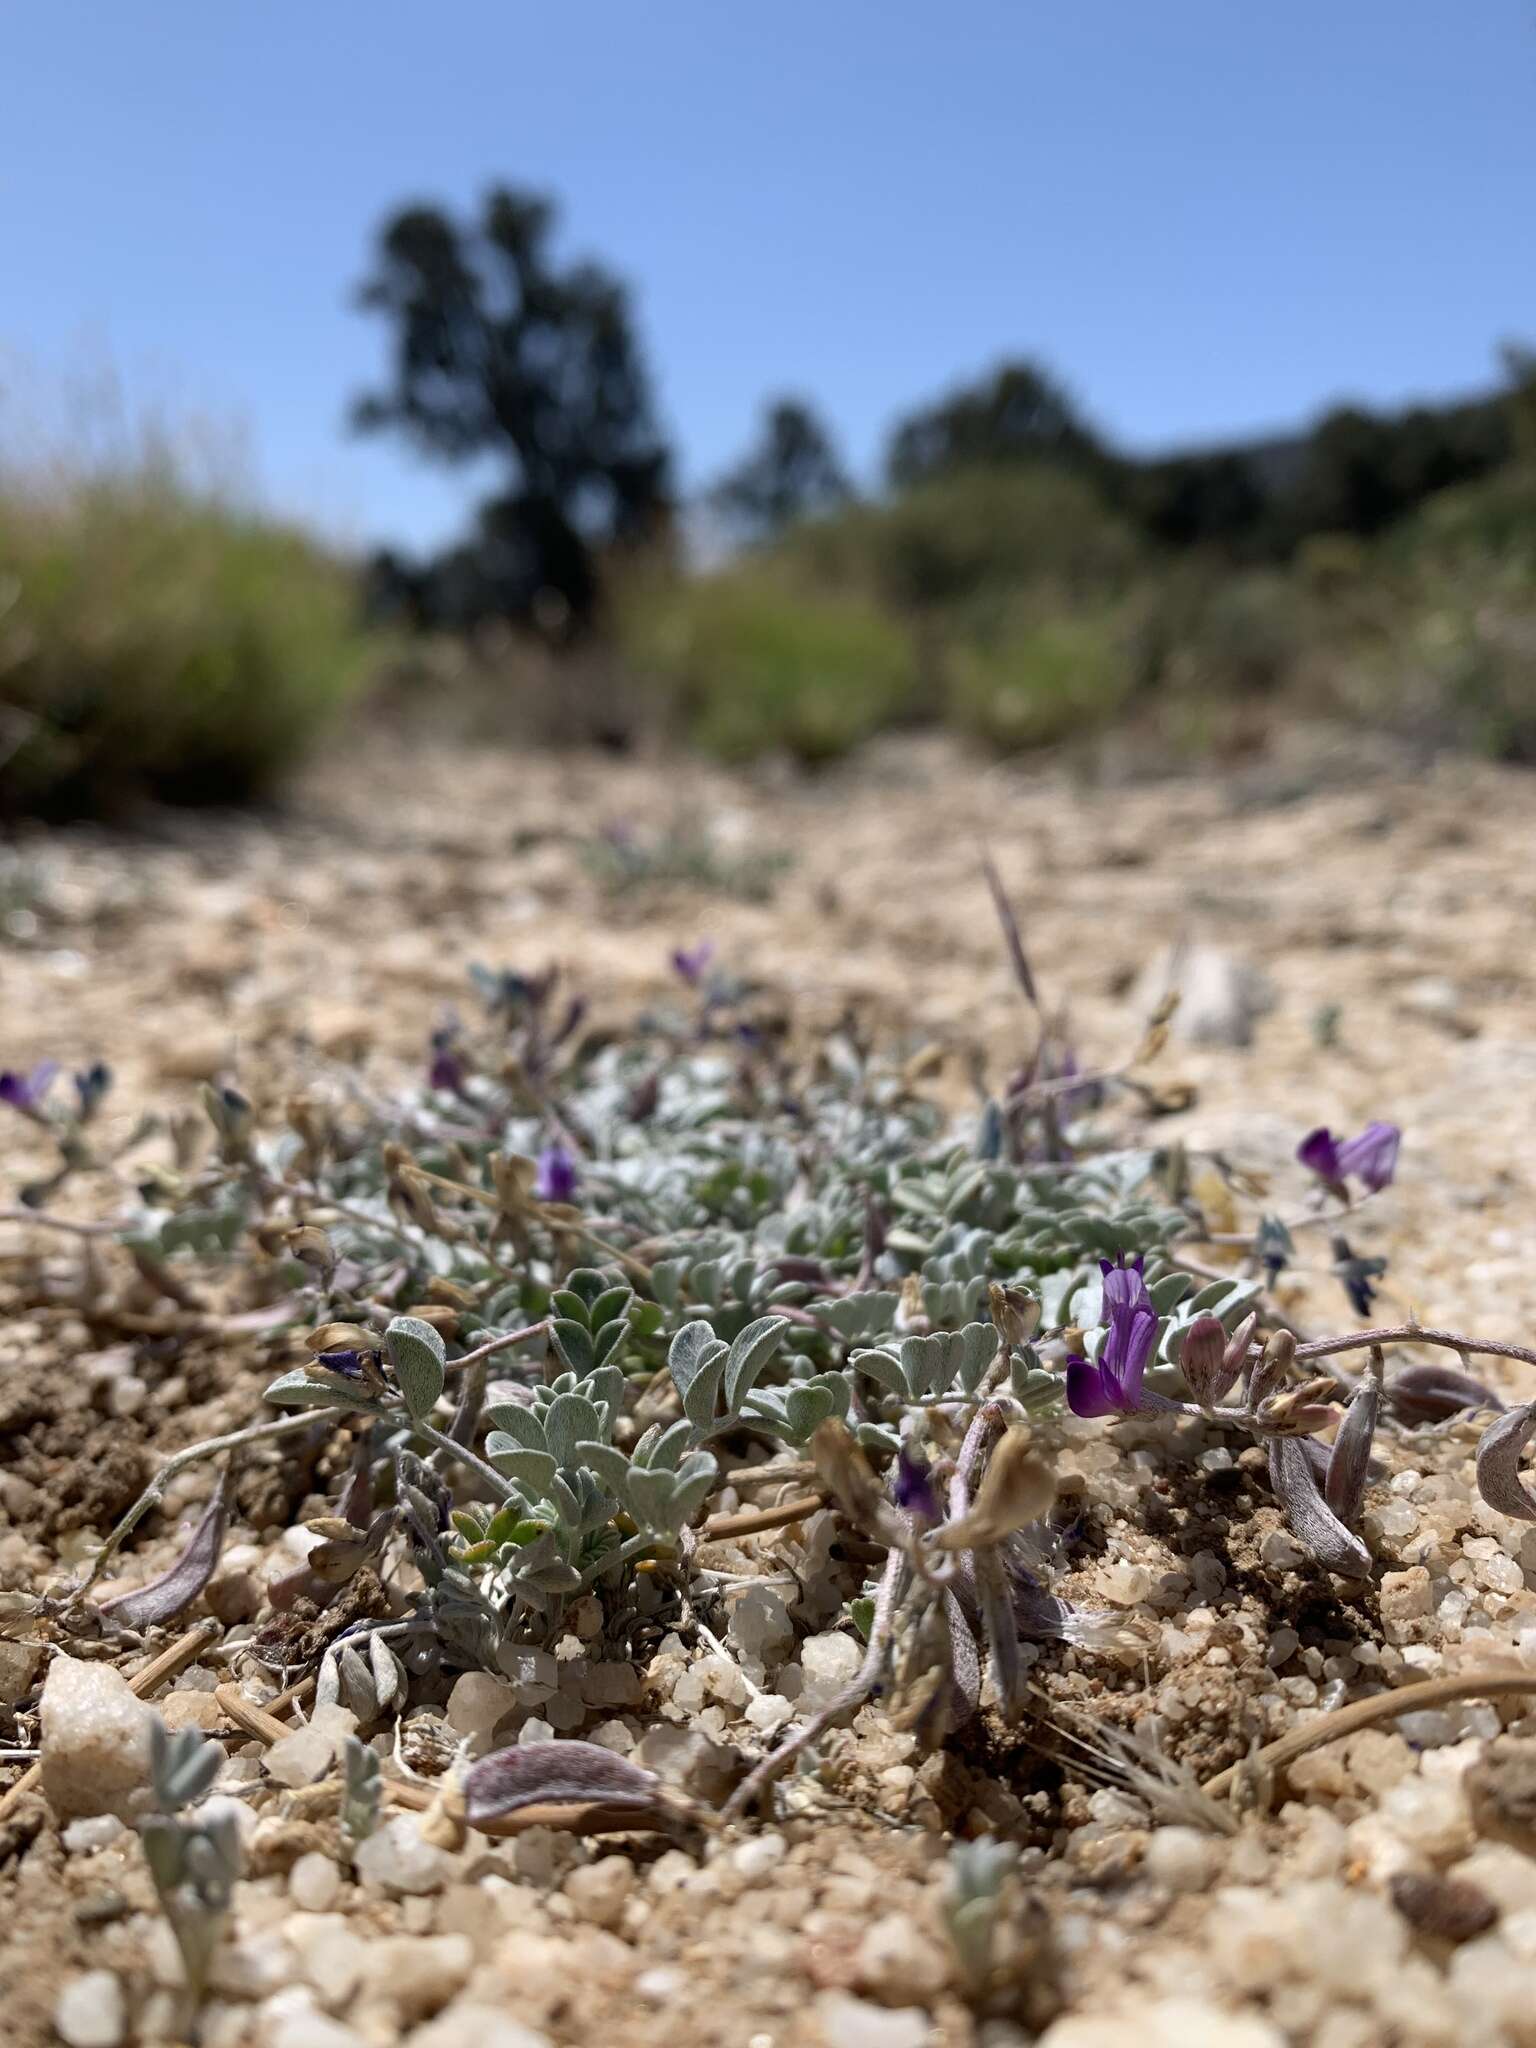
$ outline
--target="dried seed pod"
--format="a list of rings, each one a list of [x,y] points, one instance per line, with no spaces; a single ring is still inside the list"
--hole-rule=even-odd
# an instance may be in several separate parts
[[[933,1540],[937,1548],[948,1551],[990,1547],[1047,1515],[1055,1497],[1055,1480],[1049,1468],[1033,1452],[1030,1426],[1016,1423],[1008,1427],[991,1456],[971,1510],[967,1514],[939,1530]]]
[[[1536,1428],[1536,1401],[1504,1413],[1484,1433],[1476,1455],[1477,1486],[1484,1500],[1497,1511],[1519,1520],[1536,1521],[1536,1497],[1520,1478],[1519,1462],[1522,1451]]]
[[[1328,1506],[1344,1525],[1353,1528],[1358,1520],[1366,1488],[1371,1449],[1378,1420],[1383,1386],[1384,1357],[1380,1347],[1372,1347],[1364,1378],[1356,1390],[1337,1433],[1329,1461],[1323,1493]]]
[[[469,1767],[461,1782],[464,1817],[470,1826],[484,1826],[530,1807],[576,1805],[654,1815],[666,1810],[666,1791],[658,1776],[595,1744],[566,1740],[516,1745],[494,1752]]]
[[[1248,1405],[1255,1409],[1279,1389],[1294,1364],[1296,1341],[1291,1331],[1281,1329],[1272,1333],[1266,1343],[1261,1357],[1250,1369],[1247,1393]]]
[[[1305,1439],[1294,1436],[1272,1436],[1267,1452],[1271,1482],[1293,1533],[1320,1565],[1344,1577],[1367,1578],[1371,1570],[1371,1557],[1363,1542],[1334,1515],[1319,1486],[1310,1447]]]
[[[1465,1412],[1483,1409],[1502,1412],[1504,1404],[1492,1390],[1472,1376],[1438,1362],[1404,1366],[1385,1386],[1386,1401],[1396,1416],[1410,1426],[1440,1422]]]
[[[165,1623],[184,1611],[203,1592],[216,1567],[228,1525],[232,1468],[227,1468],[180,1558],[162,1575],[145,1586],[103,1603],[100,1612],[116,1622],[135,1630]]]

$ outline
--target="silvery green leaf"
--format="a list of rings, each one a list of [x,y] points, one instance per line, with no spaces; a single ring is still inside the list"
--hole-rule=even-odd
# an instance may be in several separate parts
[[[589,1318],[590,1327],[596,1332],[611,1323],[624,1321],[634,1297],[633,1289],[625,1285],[617,1285],[607,1289],[592,1303]]]
[[[445,1348],[443,1338],[433,1325],[420,1318],[405,1316],[392,1318],[385,1331],[382,1343],[410,1415],[420,1418],[428,1415],[442,1394],[445,1376]]]
[[[900,1349],[901,1364],[909,1388],[916,1399],[931,1398],[947,1385],[950,1378],[945,1348],[937,1334],[926,1336],[909,1336],[903,1340]]]
[[[627,1324],[620,1319],[610,1322],[599,1331],[593,1342],[594,1360],[600,1365],[610,1359],[621,1347],[628,1333]]]
[[[893,1393],[903,1397],[910,1397],[913,1392],[900,1359],[889,1351],[878,1349],[854,1351],[851,1360],[852,1367],[874,1379]]]
[[[595,1403],[603,1413],[604,1423],[603,1433],[605,1437],[611,1437],[615,1421],[622,1412],[625,1398],[626,1382],[622,1369],[612,1365],[599,1366],[578,1390]]]
[[[708,1452],[698,1451],[690,1454],[682,1463],[674,1476],[672,1506],[675,1528],[688,1522],[718,1484],[719,1470],[716,1460]]]
[[[655,1435],[647,1447],[643,1463],[653,1469],[676,1470],[692,1436],[692,1430],[687,1418],[677,1420]],[[640,1446],[636,1446],[638,1458]]]
[[[172,1814],[198,1802],[209,1792],[225,1760],[221,1744],[206,1740],[193,1728],[172,1733],[158,1714],[152,1717],[149,1728],[151,1775],[157,1805],[161,1813]]]
[[[593,1441],[583,1441],[577,1445],[577,1455],[582,1466],[591,1472],[621,1501],[626,1499],[631,1460],[613,1446]],[[689,1426],[685,1421],[681,1426],[687,1431]]]
[[[636,1520],[643,1528],[671,1533],[678,1525],[673,1513],[674,1496],[678,1489],[678,1476],[668,1471],[656,1471],[631,1466],[628,1485],[628,1501]]]
[[[541,1493],[551,1482],[557,1469],[556,1460],[546,1452],[530,1450],[519,1445],[511,1436],[494,1430],[486,1440],[486,1456],[497,1471],[523,1485]]]
[[[591,1306],[611,1287],[611,1277],[597,1268],[585,1267],[574,1270],[568,1277],[565,1288],[580,1298],[588,1312],[584,1318],[591,1327],[596,1327],[596,1319],[590,1315]]]
[[[562,1471],[557,1471],[548,1483],[547,1499],[564,1531],[575,1532],[579,1527],[582,1517],[582,1502]]]
[[[577,1462],[577,1445],[584,1440],[598,1440],[603,1434],[602,1418],[594,1403],[580,1395],[571,1393],[558,1395],[544,1412],[543,1419],[546,1446],[561,1467]]]
[[[349,1383],[332,1374],[323,1382],[301,1368],[282,1374],[265,1389],[263,1398],[276,1405],[287,1407],[339,1407],[358,1412],[380,1414],[387,1412],[381,1403],[353,1390]]]
[[[1190,1294],[1193,1284],[1188,1275],[1180,1272],[1173,1272],[1147,1284],[1147,1291],[1155,1307],[1161,1315],[1169,1314]]]
[[[494,1404],[487,1409],[487,1419],[494,1429],[511,1438],[515,1444],[526,1449],[543,1451],[546,1447],[544,1426],[540,1415],[530,1408],[511,1402]]]
[[[553,1344],[562,1362],[574,1373],[583,1374],[590,1371],[597,1362],[591,1335],[585,1324],[566,1318],[559,1318],[552,1323],[550,1333]]]
[[[797,1442],[806,1442],[818,1426],[834,1414],[834,1398],[824,1386],[792,1386],[783,1392],[783,1412],[788,1431]]]
[[[678,1259],[655,1261],[651,1271],[651,1288],[656,1300],[669,1309],[675,1309],[679,1303],[682,1282],[687,1269],[685,1260]]]
[[[552,1293],[550,1299],[550,1313],[560,1319],[573,1321],[584,1328],[590,1328],[588,1305],[578,1292],[568,1289],[559,1289]]]
[[[789,1326],[787,1319],[776,1316],[765,1316],[751,1323],[739,1333],[730,1348],[725,1374],[725,1396],[727,1412],[733,1415],[739,1412],[741,1402],[777,1351]]]
[[[959,1358],[957,1374],[962,1391],[967,1394],[973,1394],[996,1358],[999,1338],[996,1328],[990,1322],[969,1324],[959,1334]]]

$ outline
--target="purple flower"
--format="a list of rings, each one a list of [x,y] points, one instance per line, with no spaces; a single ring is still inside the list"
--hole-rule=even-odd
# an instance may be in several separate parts
[[[1358,1136],[1338,1147],[1339,1162],[1345,1175],[1355,1175],[1371,1193],[1380,1191],[1390,1184],[1394,1176],[1401,1137],[1400,1128],[1389,1123],[1374,1121]]]
[[[320,1353],[315,1360],[316,1365],[347,1379],[360,1380],[364,1377],[361,1352],[354,1348],[347,1348]]]
[[[715,949],[712,941],[704,939],[690,947],[674,949],[670,957],[670,963],[675,973],[691,987],[698,987],[714,957]]]
[[[57,1061],[43,1060],[26,1073],[7,1069],[0,1073],[0,1100],[34,1121],[43,1121],[43,1099],[59,1070]]]
[[[1385,1188],[1393,1179],[1402,1134],[1398,1126],[1378,1121],[1370,1123],[1355,1139],[1337,1140],[1327,1127],[1319,1127],[1308,1133],[1296,1150],[1297,1160],[1333,1189],[1342,1189],[1346,1176],[1355,1175],[1372,1194]]]
[[[539,1154],[534,1190],[536,1198],[544,1202],[567,1203],[573,1199],[579,1183],[579,1174],[575,1158],[557,1142]]]
[[[1143,1280],[1143,1259],[1139,1256],[1127,1267],[1123,1255],[1115,1265],[1102,1260],[1104,1312],[1110,1328],[1096,1364],[1074,1354],[1067,1360],[1067,1399],[1073,1412],[1082,1417],[1096,1417],[1116,1413],[1132,1413],[1142,1405],[1142,1381],[1156,1337],[1159,1317]]]
[[[893,1487],[893,1497],[898,1507],[930,1525],[935,1525],[943,1519],[942,1506],[932,1481],[930,1467],[921,1456],[902,1444],[899,1449]]]

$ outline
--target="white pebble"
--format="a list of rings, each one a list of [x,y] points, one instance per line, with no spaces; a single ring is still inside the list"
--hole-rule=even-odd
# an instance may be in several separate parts
[[[54,2025],[68,2048],[118,2048],[126,2030],[126,2008],[121,1982],[112,1971],[97,1968],[74,1978],[63,1990],[55,2007]]]
[[[120,1819],[133,1820],[144,1808],[148,1799],[150,1709],[135,1697],[124,1678],[113,1666],[55,1655],[41,1694],[42,1779],[44,1791],[56,1817],[113,1813]]]
[[[813,1713],[829,1703],[850,1684],[863,1662],[863,1649],[853,1637],[836,1632],[808,1636],[800,1647],[799,1661],[804,1680],[796,1708],[803,1713]]]
[[[299,1856],[289,1873],[288,1894],[296,1906],[308,1912],[327,1912],[334,1903],[340,1888],[340,1874],[334,1859],[319,1851],[311,1851]]]

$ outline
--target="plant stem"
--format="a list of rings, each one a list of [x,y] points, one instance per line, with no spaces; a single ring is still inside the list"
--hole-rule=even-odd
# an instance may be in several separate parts
[[[92,1562],[88,1577],[70,1594],[70,1605],[76,1604],[99,1579],[106,1565],[147,1512],[162,1500],[167,1483],[182,1470],[201,1459],[259,1442],[297,1433],[325,1420],[337,1420],[352,1411],[341,1408],[304,1409],[300,1414],[258,1424],[183,1448],[163,1464],[148,1486],[110,1532]]]
[[[1346,1705],[1290,1731],[1208,1780],[1201,1789],[1216,1798],[1231,1792],[1239,1777],[1253,1770],[1278,1768],[1312,1749],[1384,1720],[1394,1719],[1403,1714],[1469,1698],[1490,1698],[1536,1692],[1536,1672],[1518,1672],[1505,1668],[1442,1677],[1377,1694]]]
[[[1481,1354],[1536,1365],[1536,1349],[1468,1336],[1442,1329],[1424,1328],[1411,1324],[1364,1330],[1335,1337],[1314,1339],[1297,1345],[1295,1356],[1298,1362],[1323,1358],[1346,1351],[1388,1345],[1421,1343],[1455,1350],[1464,1356]]]
[[[516,1497],[515,1490],[507,1480],[479,1456],[421,1418],[406,1417],[409,1428],[476,1474],[491,1487],[500,1500],[507,1501]]]
[[[459,1372],[491,1357],[502,1350],[546,1333],[550,1327],[551,1319],[546,1318],[521,1329],[503,1334],[483,1344],[459,1358],[447,1362],[445,1370],[449,1373]]]
[[[878,1682],[888,1654],[897,1606],[908,1576],[908,1562],[903,1552],[891,1549],[877,1593],[866,1656],[859,1672],[846,1688],[757,1763],[725,1803],[721,1816],[726,1822],[741,1818],[789,1762],[832,1724],[861,1706]]]

